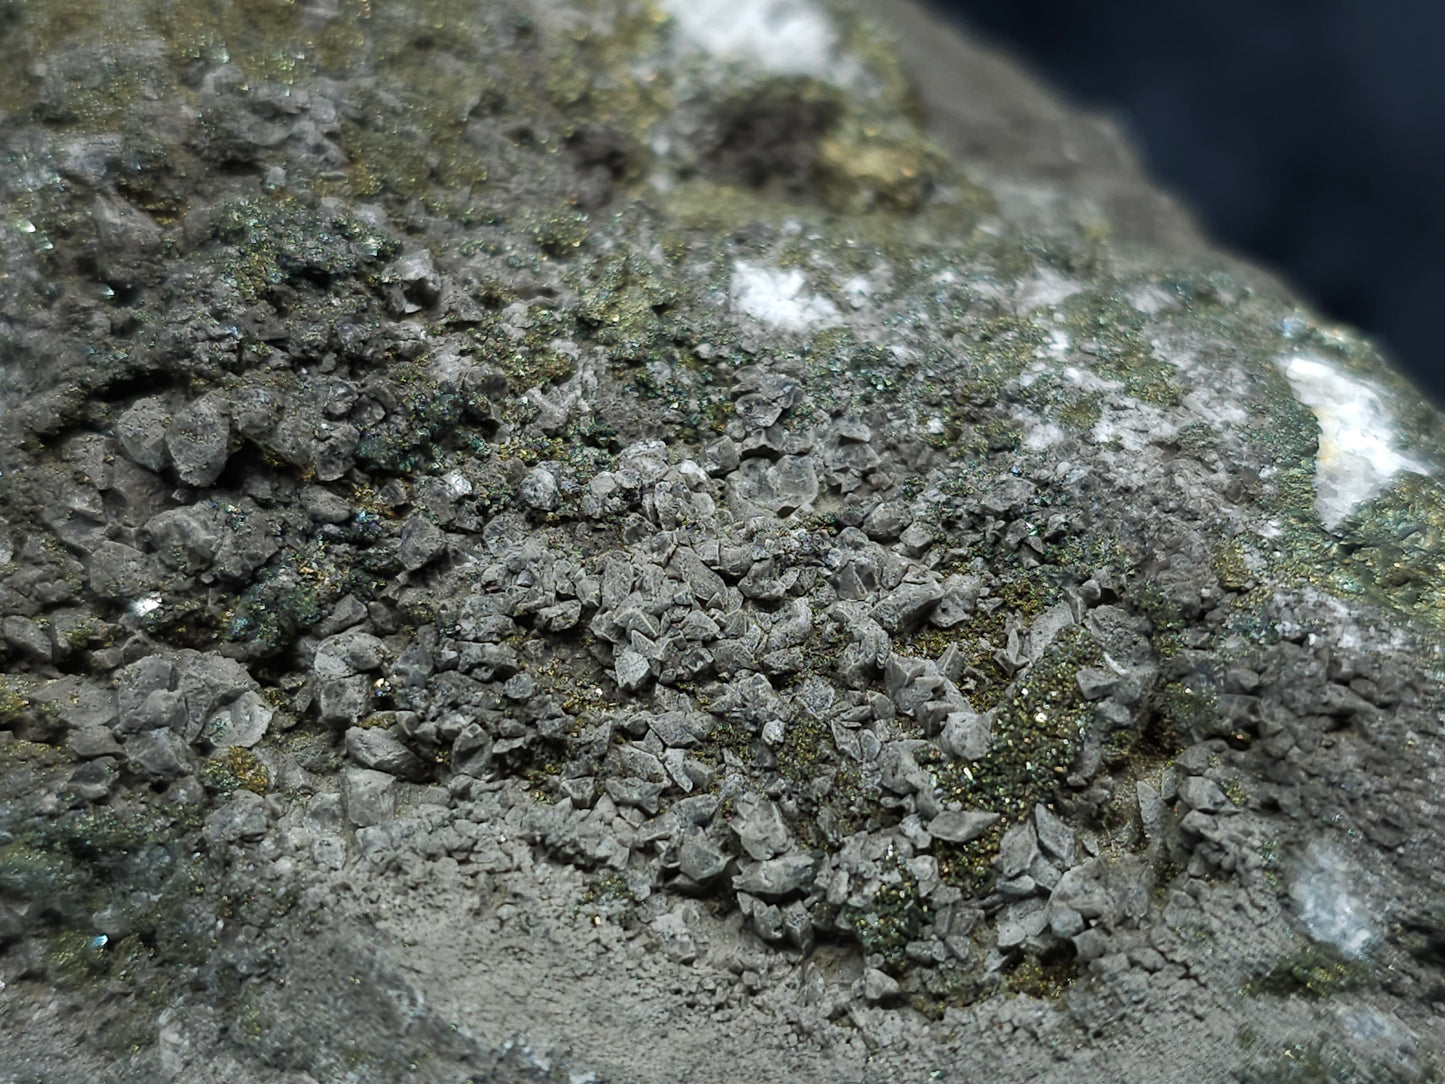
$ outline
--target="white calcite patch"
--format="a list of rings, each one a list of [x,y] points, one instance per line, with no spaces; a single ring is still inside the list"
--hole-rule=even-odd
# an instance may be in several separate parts
[[[1052,338],[1047,345],[1035,353],[1043,356],[1048,360],[1038,360],[1030,363],[1029,367],[1014,380],[1018,388],[1027,388],[1046,377],[1059,376],[1085,392],[1112,391],[1124,387],[1121,382],[1103,378],[1089,370],[1073,365],[1060,365],[1059,353],[1068,353],[1068,338],[1066,333],[1059,332],[1063,339]]]
[[[1033,276],[1019,280],[1012,293],[1015,310],[1020,314],[1040,308],[1052,308],[1082,290],[1081,284],[1046,266],[1039,268]]]
[[[1100,418],[1091,431],[1091,439],[1096,444],[1118,443],[1126,452],[1138,453],[1151,444],[1170,441],[1177,438],[1179,427],[1166,413],[1152,405],[1129,399],[1125,404],[1110,404],[1102,410]]]
[[[1057,446],[1067,439],[1068,434],[1062,427],[1055,423],[1040,419],[1036,419],[1026,423],[1024,432],[1023,445],[1029,452],[1040,452]]]
[[[1123,387],[1122,382],[1104,378],[1089,370],[1080,368],[1069,364],[1061,370],[1061,375],[1067,380],[1086,392],[1112,391]]]
[[[867,276],[857,275],[842,283],[840,291],[844,298],[853,309],[861,309],[870,300],[873,290],[872,283]]]
[[[1291,895],[1297,916],[1311,937],[1318,941],[1330,943],[1349,957],[1358,957],[1376,937],[1368,907],[1352,890],[1358,874],[1346,858],[1334,846],[1316,841],[1310,845],[1291,885]]]
[[[442,481],[453,499],[460,499],[473,493],[473,487],[470,481],[458,471],[452,471],[442,476]]]
[[[1404,470],[1427,475],[1430,469],[1396,450],[1394,415],[1374,387],[1317,358],[1292,355],[1279,363],[1297,398],[1314,412],[1320,425],[1319,449],[1316,460],[1316,506],[1324,526],[1333,529],[1359,504],[1378,495],[1396,473]]]
[[[837,34],[825,13],[817,4],[803,0],[661,0],[661,9],[672,18],[681,37],[706,54],[720,60],[742,62],[779,75],[807,75],[823,78],[834,68]]]
[[[1178,298],[1158,285],[1152,284],[1143,284],[1128,290],[1124,296],[1134,308],[1145,315],[1153,316],[1162,311],[1173,309],[1179,306]]]
[[[1217,429],[1228,429],[1241,426],[1248,420],[1248,412],[1236,401],[1219,394],[1218,389],[1204,386],[1199,386],[1190,391],[1183,400],[1183,405],[1189,410],[1190,414]]]
[[[735,264],[730,290],[733,309],[779,330],[800,331],[840,322],[839,311],[831,301],[809,292],[804,274],[797,268],[782,270],[739,261]]]

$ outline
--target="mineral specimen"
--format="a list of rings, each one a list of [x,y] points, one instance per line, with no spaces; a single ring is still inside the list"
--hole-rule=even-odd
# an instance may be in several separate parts
[[[1358,1079],[1426,1079],[1441,1031],[1440,769],[1445,545],[1441,420],[1353,332],[1327,327],[1266,277],[1204,250],[1091,119],[1064,110],[906,5],[614,0],[222,0],[0,3],[0,358],[0,640],[0,1074],[7,1079],[233,1081],[879,1079],[1275,1079],[1297,1062]],[[925,127],[909,74],[937,106],[940,50],[965,90]],[[912,73],[885,42],[880,12],[924,60]],[[1067,138],[1104,163],[1059,178]],[[990,129],[990,101],[1037,133]]]

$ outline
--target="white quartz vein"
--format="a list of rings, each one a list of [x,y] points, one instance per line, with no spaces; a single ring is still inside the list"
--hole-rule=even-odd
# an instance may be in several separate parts
[[[1316,506],[1324,526],[1334,530],[1358,504],[1377,496],[1400,470],[1429,475],[1429,468],[1396,450],[1396,419],[1376,388],[1315,357],[1297,355],[1280,360],[1280,366],[1298,399],[1314,411],[1320,426],[1319,448],[1316,459]]]

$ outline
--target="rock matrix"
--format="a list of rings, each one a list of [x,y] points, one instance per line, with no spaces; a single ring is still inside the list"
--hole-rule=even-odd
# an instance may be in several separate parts
[[[1438,870],[1445,536],[1440,422],[1354,333],[1324,326],[1279,288],[1220,258],[1155,250],[1118,236],[1099,204],[988,157],[955,156],[921,126],[911,85],[868,11],[793,3],[275,3],[59,5],[0,3],[0,69],[25,73],[0,90],[0,381],[0,1033],[0,1068],[17,1079],[206,1081],[697,1080],[749,1075],[768,1080],[1045,1079],[1272,1080],[1295,1064],[1343,1079],[1430,1080],[1444,979]]]

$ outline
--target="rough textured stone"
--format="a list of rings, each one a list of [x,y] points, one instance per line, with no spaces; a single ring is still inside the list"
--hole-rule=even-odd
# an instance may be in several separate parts
[[[145,532],[161,561],[172,569],[187,573],[195,573],[209,568],[215,559],[222,540],[224,527],[211,508],[203,506],[194,506],[190,508],[173,509],[154,516],[145,524]]]
[[[790,855],[761,862],[744,864],[740,872],[733,880],[734,888],[761,897],[774,900],[786,897],[810,883],[814,867],[814,861],[806,855]]]
[[[185,740],[169,728],[161,727],[145,730],[129,738],[124,745],[125,756],[131,767],[151,780],[168,783],[190,772],[190,760]]]
[[[970,842],[980,836],[999,821],[1000,817],[995,813],[975,811],[944,811],[937,814],[928,824],[929,835],[946,842],[959,843]]]
[[[147,556],[135,548],[118,542],[102,541],[89,554],[86,562],[90,590],[98,597],[111,600],[132,602],[156,585],[159,578]]]
[[[1351,1080],[1382,1075],[1362,1036],[1407,1068],[1439,1045],[1438,790],[1445,511],[1441,426],[1354,332],[1326,326],[1268,278],[1215,254],[1142,178],[1108,124],[1057,106],[1006,66],[888,0],[883,28],[852,6],[801,0],[305,4],[116,0],[102,11],[19,1],[0,14],[0,192],[0,648],[0,937],[8,1021],[0,1069],[6,1079],[226,1080],[675,1079],[701,1049],[739,1079],[914,1080],[960,1064],[980,1080],[1278,1078],[1316,1062]],[[122,972],[166,1001],[114,997]],[[900,64],[884,29],[909,30]]]
[[[196,486],[209,485],[218,478],[228,459],[230,435],[230,420],[214,400],[202,399],[185,407],[174,416],[165,432],[165,446],[177,476],[185,483]]]
[[[1063,869],[1071,868],[1075,861],[1077,844],[1075,832],[1060,818],[1041,803],[1034,807],[1034,821],[1038,842],[1044,852],[1056,860]]]
[[[423,567],[442,553],[446,546],[445,533],[434,523],[422,515],[412,515],[402,527],[398,556],[404,568],[411,572]]]
[[[651,665],[646,657],[636,651],[628,649],[619,653],[614,670],[618,686],[627,692],[636,692],[644,688],[651,678]]]
[[[771,859],[785,851],[790,844],[791,836],[776,804],[770,801],[744,798],[738,801],[738,813],[731,822],[731,826],[744,850],[755,860],[764,861]]]
[[[116,434],[125,453],[136,464],[151,471],[161,471],[168,463],[166,437],[171,421],[171,413],[160,399],[148,398],[136,401],[121,415],[116,424]]]
[[[729,856],[700,833],[691,833],[684,839],[679,849],[678,864],[679,872],[697,883],[708,882],[722,873],[729,863]]]
[[[210,717],[201,731],[199,741],[215,749],[233,747],[252,748],[265,736],[276,711],[255,691],[247,690],[225,707]]]
[[[520,491],[523,500],[531,507],[540,511],[554,511],[559,505],[559,490],[555,474],[543,467],[536,467],[523,478]]]
[[[395,809],[396,776],[391,773],[363,768],[352,768],[344,771],[342,795],[344,799],[346,816],[352,826],[359,828],[387,823],[393,816]]]
[[[1037,840],[1033,826],[1028,820],[1007,830],[1001,840],[997,867],[1002,877],[1006,879],[1018,877],[1025,873],[1038,855]]]
[[[204,831],[205,839],[214,846],[240,841],[256,841],[266,834],[269,818],[264,798],[260,795],[247,790],[240,790],[231,800],[214,811],[207,819]]]
[[[391,775],[409,779],[425,778],[426,767],[417,756],[393,735],[384,730],[352,727],[345,733],[345,744],[348,755],[359,764]]]
[[[870,1002],[881,1002],[898,994],[900,987],[896,979],[875,968],[865,970],[862,982],[864,997]]]

